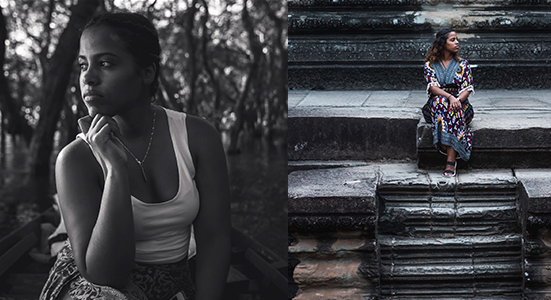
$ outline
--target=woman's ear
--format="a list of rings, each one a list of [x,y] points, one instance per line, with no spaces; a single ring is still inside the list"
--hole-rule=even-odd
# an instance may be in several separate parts
[[[141,70],[141,74],[143,79],[144,84],[148,85],[152,83],[155,78],[155,76],[157,69],[156,65],[152,63],[148,67],[144,68]]]

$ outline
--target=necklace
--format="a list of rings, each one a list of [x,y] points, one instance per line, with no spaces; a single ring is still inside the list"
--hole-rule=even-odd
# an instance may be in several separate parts
[[[155,123],[156,114],[156,110],[154,108],[153,111],[153,119],[151,132],[149,141],[144,158],[140,161],[124,143],[119,139],[119,141],[121,144],[128,152],[134,159],[139,166],[140,168],[145,182],[147,182],[147,179],[143,166],[147,157],[151,146],[154,133]]]
[[[450,61],[451,63],[451,59],[446,66],[445,63],[443,60],[440,60],[440,63],[444,71],[447,70],[447,66],[448,68]]]

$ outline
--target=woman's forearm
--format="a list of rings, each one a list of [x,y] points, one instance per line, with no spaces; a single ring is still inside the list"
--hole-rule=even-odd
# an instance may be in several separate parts
[[[432,94],[440,96],[443,96],[448,99],[452,94],[449,93],[445,91],[441,88],[433,85],[434,86],[430,86],[429,90]]]
[[[464,102],[469,96],[471,92],[470,90],[464,90],[457,98],[462,102]]]
[[[222,297],[227,278],[231,256],[231,244],[229,234],[222,236],[214,236],[197,242],[197,257],[196,280],[196,300],[217,300],[222,299]]]
[[[124,286],[134,264],[135,252],[134,227],[127,171],[125,167],[118,168],[110,168],[106,175],[104,189],[99,212],[97,220],[92,232],[89,244],[86,250],[85,263],[86,261],[86,274],[82,275],[93,283],[118,287]]]

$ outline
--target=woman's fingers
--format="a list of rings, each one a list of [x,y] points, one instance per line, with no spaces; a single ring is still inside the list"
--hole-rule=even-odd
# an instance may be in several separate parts
[[[111,138],[112,133],[119,138],[120,134],[120,131],[117,123],[111,117],[105,116],[96,115],[93,120],[89,130],[86,135],[87,140],[95,142],[100,141],[104,142]]]
[[[110,134],[112,131],[110,124],[106,123],[102,125],[102,126],[99,130],[97,134],[97,136],[107,136],[107,139],[110,138]]]
[[[91,126],[92,119],[93,118],[88,115],[81,118],[77,120],[80,130],[86,135],[88,132]]]
[[[100,114],[96,114],[93,118],[91,123],[91,127],[95,127],[97,123],[98,123],[102,116]]]
[[[110,117],[106,116],[102,116],[98,114],[92,121],[89,132],[90,134],[94,134],[98,132],[104,125],[105,124],[109,124],[114,133],[119,134],[119,129],[118,125],[115,120]]]

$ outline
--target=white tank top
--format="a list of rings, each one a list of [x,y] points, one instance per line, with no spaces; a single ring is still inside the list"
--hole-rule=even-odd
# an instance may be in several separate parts
[[[132,202],[134,221],[136,248],[135,260],[138,262],[156,264],[173,263],[187,257],[191,233],[191,225],[197,215],[199,208],[199,196],[194,178],[195,174],[195,169],[189,148],[186,121],[186,114],[166,109],[170,133],[176,158],[179,178],[179,188],[174,198],[160,203],[145,203],[132,196]]]
[[[192,231],[192,223],[197,215],[199,208],[199,196],[195,181],[195,169],[189,147],[185,113],[164,109],[167,116],[170,134],[176,159],[179,179],[179,187],[175,197],[167,201],[159,203],[145,203],[131,195],[133,211],[136,249],[135,261],[143,263],[156,264],[173,263],[187,257]],[[76,135],[86,141],[85,136],[81,133]]]

